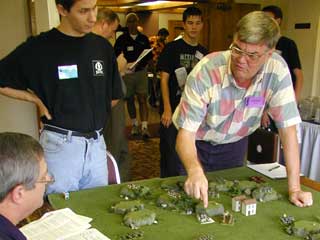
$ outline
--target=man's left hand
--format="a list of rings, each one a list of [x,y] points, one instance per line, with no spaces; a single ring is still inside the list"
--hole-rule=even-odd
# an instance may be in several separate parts
[[[290,202],[291,202],[295,205],[299,207],[307,207],[312,206],[313,202],[313,200],[311,192],[305,192],[300,190],[298,191],[290,192],[289,194],[289,198]]]

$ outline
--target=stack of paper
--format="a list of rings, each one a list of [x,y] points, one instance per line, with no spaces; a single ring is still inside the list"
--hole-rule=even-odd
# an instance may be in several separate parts
[[[30,223],[20,228],[21,232],[26,236],[28,240],[44,240],[42,239],[51,240],[80,240],[84,239],[88,240],[92,239],[99,240],[111,240],[95,229],[88,229],[92,226],[89,224],[92,220],[91,218],[79,215],[75,213],[68,208],[67,208],[47,213],[40,219]]]

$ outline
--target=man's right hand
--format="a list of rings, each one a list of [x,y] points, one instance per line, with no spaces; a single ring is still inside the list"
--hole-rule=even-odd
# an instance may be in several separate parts
[[[162,115],[161,118],[161,123],[167,128],[171,125],[172,121],[172,111],[170,110],[165,110]]]
[[[202,169],[194,169],[188,172],[188,177],[185,183],[184,187],[185,191],[188,195],[197,199],[201,199],[203,202],[205,209],[208,205],[208,181]]]
[[[53,119],[52,118],[52,117],[47,108],[43,103],[40,98],[33,93],[30,94],[32,94],[34,98],[34,99],[33,103],[34,102],[38,108],[40,117],[46,116],[45,117],[49,120]]]

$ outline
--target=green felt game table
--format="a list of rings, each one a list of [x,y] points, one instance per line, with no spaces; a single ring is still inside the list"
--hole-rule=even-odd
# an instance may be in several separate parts
[[[143,201],[145,204],[145,208],[155,211],[157,215],[158,224],[154,224],[150,226],[144,226],[140,228],[144,233],[143,239],[158,240],[194,239],[201,234],[209,234],[213,235],[215,240],[220,239],[236,240],[243,239],[270,239],[274,240],[297,239],[301,238],[290,236],[284,231],[279,219],[284,213],[294,216],[296,220],[304,219],[314,221],[316,216],[320,216],[320,192],[304,186],[302,188],[307,191],[312,191],[314,202],[313,206],[306,208],[299,208],[293,205],[288,201],[287,186],[287,179],[273,180],[263,177],[271,187],[283,195],[283,199],[275,201],[263,203],[258,202],[256,215],[250,216],[245,216],[240,213],[233,212],[231,209],[232,202],[229,196],[222,194],[220,198],[216,200],[224,205],[225,209],[232,213],[235,218],[235,223],[232,225],[224,225],[216,222],[211,224],[200,224],[194,215],[183,215],[180,213],[158,208],[153,201],[149,200]],[[111,239],[118,239],[122,235],[134,231],[122,223],[123,216],[112,213],[109,210],[112,205],[122,200],[119,195],[120,188],[128,183],[121,184],[74,192],[70,192],[70,200],[65,200],[63,194],[55,194],[49,195],[49,202],[54,209],[59,209],[68,207],[78,214],[84,215],[93,218],[92,225]],[[208,180],[213,180],[217,177],[221,177],[230,180],[247,180],[251,176],[263,176],[250,169],[243,167],[213,172],[207,174]],[[147,186],[155,189],[160,187],[161,182],[169,179],[155,178],[134,182],[135,184]],[[175,180],[183,179],[183,177],[175,177],[170,179]]]

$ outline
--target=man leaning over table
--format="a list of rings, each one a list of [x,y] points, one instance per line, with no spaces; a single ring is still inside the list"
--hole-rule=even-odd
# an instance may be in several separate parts
[[[47,170],[47,165],[44,159],[44,153],[40,144],[34,139],[28,135],[17,133],[0,133],[0,240],[25,240],[27,239],[15,225],[25,218],[29,216],[33,211],[42,206],[46,184],[52,183],[54,180]]]
[[[111,111],[111,105],[116,103],[117,99],[122,97],[121,83],[118,70],[116,58],[112,46],[104,38],[91,32],[96,21],[97,9],[97,0],[56,0],[57,8],[61,18],[61,22],[58,27],[30,38],[19,46],[5,58],[0,61],[0,93],[10,97],[35,103],[39,109],[44,127],[40,137],[40,142],[44,149],[46,161],[49,169],[55,176],[57,181],[48,187],[47,193],[73,191],[107,185],[108,179],[105,142],[102,133],[106,118]]]
[[[289,200],[297,206],[302,207],[311,206],[313,202],[311,193],[302,191],[300,186],[299,165],[299,151],[295,126],[301,121],[295,101],[295,97],[289,70],[281,56],[274,52],[275,47],[280,35],[280,30],[276,21],[262,11],[255,11],[244,16],[237,24],[232,44],[229,50],[222,52],[215,52],[208,55],[201,60],[193,70],[188,77],[181,101],[173,116],[173,122],[179,130],[177,138],[176,148],[188,175],[185,185],[186,193],[198,199],[202,199],[206,207],[208,203],[208,180],[203,172],[239,166],[243,165],[245,151],[237,148],[237,143],[242,139],[255,131],[259,126],[264,107],[268,105],[270,113],[278,128],[283,146],[287,169]],[[237,152],[243,156],[233,159]]]

